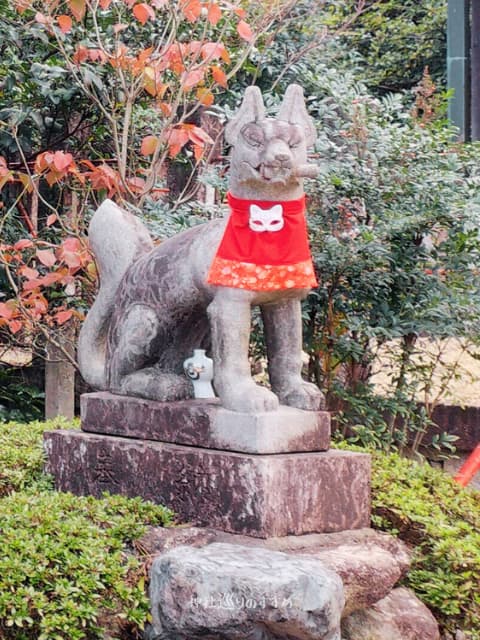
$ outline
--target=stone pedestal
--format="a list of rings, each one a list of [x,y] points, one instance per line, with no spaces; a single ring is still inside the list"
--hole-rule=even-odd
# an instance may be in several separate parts
[[[82,431],[52,431],[45,434],[47,458],[46,471],[54,475],[57,488],[79,494],[101,495],[103,491],[141,497],[171,507],[182,521],[263,538],[319,532],[333,532],[370,526],[370,460],[368,455],[328,449],[329,429],[329,414],[325,412],[306,412],[284,407],[277,412],[256,415],[238,414],[224,410],[216,402],[196,400],[172,403],[162,403],[101,393],[85,394],[82,399]]]
[[[257,454],[320,451],[328,450],[330,441],[330,416],[328,412],[309,412],[282,406],[278,411],[271,413],[248,414],[229,411],[220,406],[218,400],[193,400],[177,402],[158,402],[137,398],[115,395],[105,392],[83,394],[81,398],[81,422],[83,431],[107,435],[113,435],[136,439],[157,441],[189,446]]]

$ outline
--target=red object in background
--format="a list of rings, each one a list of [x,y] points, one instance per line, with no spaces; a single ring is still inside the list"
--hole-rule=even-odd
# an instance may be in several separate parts
[[[463,487],[467,486],[476,474],[476,473],[480,471],[480,444],[478,444],[454,477],[454,480],[458,482]]]

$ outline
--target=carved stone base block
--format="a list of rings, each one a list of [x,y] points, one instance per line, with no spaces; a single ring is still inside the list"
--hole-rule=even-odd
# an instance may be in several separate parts
[[[98,496],[105,491],[144,498],[168,506],[176,512],[180,520],[229,532],[245,534],[262,538],[318,532],[331,532],[368,527],[370,518],[370,460],[369,455],[336,450],[324,452],[259,455],[244,454],[74,431],[52,431],[44,434],[47,457],[46,472],[54,475],[57,489],[81,495],[90,494]]]
[[[139,398],[116,395],[104,391],[81,395],[82,431],[165,442],[206,448],[249,453],[272,453],[324,451],[330,447],[330,414],[324,411],[316,412],[305,411],[285,406],[274,412],[252,414],[233,412],[221,407],[217,400],[192,400],[176,402],[158,402]]]

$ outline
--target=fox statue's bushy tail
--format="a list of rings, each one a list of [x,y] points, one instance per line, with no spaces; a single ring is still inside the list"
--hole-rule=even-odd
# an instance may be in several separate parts
[[[117,206],[113,201],[106,199],[96,211],[89,226],[89,242],[97,264],[100,280],[100,287],[94,303],[88,314],[80,332],[78,344],[78,360],[81,373],[86,382],[96,389],[106,390],[105,354],[109,323],[115,304],[115,298],[118,287],[127,269],[134,260],[153,249],[153,242],[146,228],[138,218]]]

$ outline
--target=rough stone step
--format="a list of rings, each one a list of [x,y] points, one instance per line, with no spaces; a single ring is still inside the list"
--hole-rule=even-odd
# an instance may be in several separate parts
[[[371,529],[275,538],[263,540],[197,527],[152,528],[137,542],[141,551],[154,555],[151,573],[151,599],[154,624],[149,639],[202,640],[206,639],[243,640],[248,637],[263,640],[404,640],[439,640],[438,625],[429,610],[407,589],[393,587],[409,568],[409,551],[401,541]]]
[[[292,556],[301,555],[320,561],[328,568],[336,572],[342,579],[345,591],[345,607],[341,615],[348,616],[351,612],[368,608],[388,595],[395,585],[406,573],[410,564],[410,554],[405,544],[397,539],[369,528],[324,534],[314,534],[263,539],[194,527],[178,528],[152,528],[137,542],[144,553],[155,555],[164,553],[178,546],[204,547],[216,542],[224,542],[245,547],[258,547],[287,553]]]

